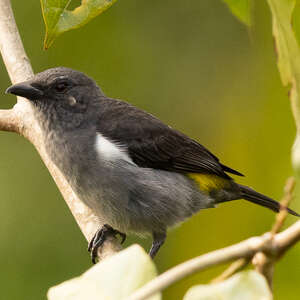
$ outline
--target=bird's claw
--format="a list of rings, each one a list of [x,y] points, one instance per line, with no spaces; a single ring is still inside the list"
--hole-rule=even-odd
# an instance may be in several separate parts
[[[98,250],[103,244],[109,235],[111,235],[115,237],[116,235],[120,235],[121,239],[121,244],[123,244],[126,239],[126,234],[114,229],[109,225],[105,224],[98,230],[97,231],[89,243],[88,248],[88,252],[92,253],[91,254],[92,261],[95,265],[98,255],[97,257]]]

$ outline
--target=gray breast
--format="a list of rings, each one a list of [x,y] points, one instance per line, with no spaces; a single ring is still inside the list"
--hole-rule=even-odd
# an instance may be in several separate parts
[[[132,231],[140,233],[145,233],[155,231],[172,226],[190,216],[201,208],[212,207],[213,203],[212,199],[199,191],[194,182],[182,174],[148,168],[141,168],[135,165],[130,158],[124,146],[116,144],[100,135],[87,137],[78,131],[76,140],[74,144],[74,136],[70,137],[66,134],[63,138],[49,133],[47,140],[49,154],[55,163],[61,170],[82,201],[90,207],[103,223],[107,223],[116,229],[125,232]]]

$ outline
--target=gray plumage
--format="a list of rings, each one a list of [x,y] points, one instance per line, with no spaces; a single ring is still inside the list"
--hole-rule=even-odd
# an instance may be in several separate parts
[[[86,79],[86,87],[82,84],[72,90],[71,96],[75,98],[77,102],[82,103],[79,109],[70,112],[68,100],[64,101],[60,99],[52,100],[52,90],[49,100],[35,100],[36,116],[42,128],[46,150],[51,159],[63,173],[81,200],[85,202],[95,213],[103,223],[108,223],[114,228],[122,232],[132,231],[141,234],[164,231],[168,227],[174,225],[195,213],[200,209],[214,206],[214,200],[202,192],[195,186],[195,182],[182,174],[149,168],[141,168],[134,164],[121,160],[109,161],[98,155],[96,146],[97,125],[105,108],[111,104],[119,105],[119,101],[106,98],[93,80],[89,79],[81,73],[64,68],[57,68],[48,70],[35,76],[34,82],[40,83],[32,85],[36,87],[51,85],[52,81],[66,73],[76,82],[76,78],[81,83],[82,78]],[[90,101],[88,106],[85,100],[86,94]]]
[[[35,113],[43,132],[45,147],[51,159],[62,172],[80,199],[88,205],[98,217],[101,223],[110,225],[116,232],[133,232],[141,235],[152,234],[154,241],[151,251],[151,257],[155,255],[164,240],[167,228],[183,221],[201,209],[213,207],[218,203],[243,198],[278,211],[280,205],[273,200],[248,188],[236,184],[226,172],[242,175],[240,173],[221,164],[218,159],[200,144],[166,125],[153,116],[122,101],[107,98],[94,81],[81,72],[59,67],[36,74],[32,80],[10,87],[7,92],[26,97],[32,101]],[[202,190],[196,182],[186,175],[189,173],[199,173],[217,176],[227,183],[223,187],[209,192]]]

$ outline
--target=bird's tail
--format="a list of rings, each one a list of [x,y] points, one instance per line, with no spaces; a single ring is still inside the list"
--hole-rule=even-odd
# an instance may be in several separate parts
[[[289,208],[282,205],[276,201],[264,195],[259,193],[252,189],[246,186],[240,185],[239,186],[241,193],[241,198],[242,198],[253,203],[266,207],[276,212],[278,212],[281,210],[287,210],[287,212],[295,216],[300,217],[300,214],[297,213]]]

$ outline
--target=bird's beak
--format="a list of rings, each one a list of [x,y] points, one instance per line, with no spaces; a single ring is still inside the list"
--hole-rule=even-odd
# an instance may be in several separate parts
[[[7,89],[5,93],[9,93],[12,94],[26,98],[30,100],[34,100],[39,99],[45,94],[41,90],[32,86],[31,81],[27,81],[25,82],[19,83],[11,86]]]

